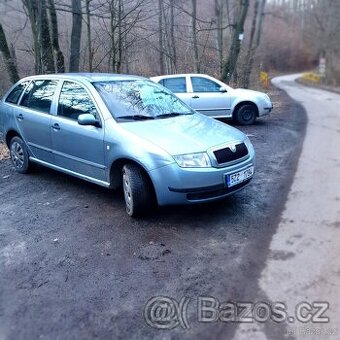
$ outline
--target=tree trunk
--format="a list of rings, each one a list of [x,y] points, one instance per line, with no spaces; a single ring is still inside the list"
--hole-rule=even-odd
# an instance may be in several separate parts
[[[41,47],[42,53],[41,55],[42,61],[43,66],[44,64],[43,73],[55,73],[54,60],[50,32],[48,20],[47,15],[46,0],[41,0],[40,19],[40,27]]]
[[[10,52],[5,34],[5,33],[1,24],[0,22],[0,52],[2,53],[6,68],[7,71],[11,82],[14,83],[18,81],[19,80],[19,76],[17,70],[16,65],[10,53]]]
[[[219,65],[219,70],[220,76],[222,75],[223,67],[223,14],[224,0],[220,1],[219,0],[215,0],[215,7],[216,27],[217,27],[216,32],[216,39],[218,55]]]
[[[69,72],[79,72],[80,52],[80,48],[82,28],[82,19],[81,4],[81,0],[72,0],[72,29],[71,34],[70,57],[70,61]]]
[[[249,42],[243,70],[242,87],[249,88],[250,82],[250,78],[255,58],[255,54],[258,47],[260,43],[260,39],[261,37],[263,16],[266,0],[256,0],[254,4],[254,11],[251,29],[250,38]]]
[[[253,47],[254,39],[256,30],[258,15],[259,0],[254,1],[254,10],[252,22],[251,27],[250,37],[248,45],[247,53],[245,57],[245,60],[243,70],[242,83],[242,87],[247,88],[249,87],[251,73],[254,60],[254,56],[256,48]]]
[[[159,58],[160,70],[160,74],[164,74],[165,70],[164,61],[164,53],[163,34],[163,19],[164,5],[163,0],[159,0],[158,2],[159,10],[158,22],[159,38]]]
[[[115,73],[117,72],[116,67],[117,63],[116,48],[116,40],[117,20],[116,15],[117,11],[115,3],[115,0],[111,0],[110,7],[110,30],[111,44],[111,48],[110,55],[112,72]]]
[[[116,69],[117,73],[121,73],[121,69],[122,57],[123,50],[122,39],[123,41],[122,34],[122,29],[123,21],[122,23],[123,11],[123,0],[118,0],[118,54],[117,58]]]
[[[32,34],[33,42],[33,48],[35,64],[35,73],[37,74],[42,73],[41,47],[40,40],[40,24],[39,13],[40,13],[38,4],[36,0],[22,0],[23,5],[27,15],[30,22]]]
[[[249,4],[249,0],[239,0],[239,7],[237,16],[235,24],[234,22],[232,41],[229,52],[228,58],[224,66],[222,76],[222,80],[227,83],[229,83],[234,73],[236,68],[241,46],[240,34],[243,34],[244,30],[244,26],[245,20],[247,16]]]
[[[86,0],[86,21],[87,35],[87,39],[88,57],[88,62],[89,72],[92,72],[93,70],[93,54],[92,49],[91,30],[91,25],[90,8],[90,4],[91,0]]]
[[[56,63],[56,72],[61,73],[65,72],[64,57],[59,45],[59,39],[58,26],[57,17],[54,0],[48,0],[49,11],[51,28],[51,36],[52,46],[54,51]]]
[[[174,2],[172,1],[170,1],[170,36],[171,46],[171,50],[172,68],[172,72],[175,73],[177,69],[177,53],[176,49],[175,30],[175,23],[174,6]]]
[[[258,22],[257,35],[256,42],[256,46],[257,48],[260,44],[261,37],[262,33],[262,27],[264,12],[265,7],[266,3],[266,0],[260,0],[260,9]]]
[[[195,72],[198,73],[200,72],[200,64],[198,48],[197,33],[197,0],[192,0],[192,23],[191,21],[192,27],[193,46],[194,54],[194,62]]]

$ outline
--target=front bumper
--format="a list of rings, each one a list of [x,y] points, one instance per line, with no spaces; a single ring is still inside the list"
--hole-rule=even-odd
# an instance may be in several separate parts
[[[175,163],[150,171],[149,174],[154,186],[159,206],[181,204],[190,204],[211,201],[223,198],[245,187],[252,180],[250,179],[233,187],[228,188],[225,183],[225,175],[233,173],[245,169],[254,164],[255,156],[253,151],[246,160],[228,167],[220,168],[181,168]]]
[[[259,117],[266,116],[264,115],[269,115],[273,109],[273,105],[271,102],[270,104],[266,103],[261,107],[259,109]]]

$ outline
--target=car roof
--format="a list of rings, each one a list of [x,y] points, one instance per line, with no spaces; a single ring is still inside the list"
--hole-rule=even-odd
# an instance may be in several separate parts
[[[158,76],[150,77],[150,79],[162,79],[166,78],[181,77],[191,76],[198,77],[210,77],[210,76],[206,74],[196,73],[181,73],[183,74],[178,74],[162,75]]]
[[[21,81],[25,80],[42,79],[58,79],[81,80],[86,80],[90,82],[104,81],[115,80],[123,80],[132,79],[130,80],[146,79],[140,76],[123,74],[105,73],[59,73],[57,74],[52,74],[36,75],[27,77],[22,79]]]

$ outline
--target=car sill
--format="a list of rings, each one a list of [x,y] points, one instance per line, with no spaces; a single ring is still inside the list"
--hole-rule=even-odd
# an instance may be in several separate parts
[[[37,163],[50,168],[54,170],[60,171],[67,174],[93,183],[99,185],[103,187],[109,188],[110,187],[110,183],[93,178],[85,175],[79,174],[70,170],[54,165],[44,161],[42,161],[33,157],[30,157],[30,161]]]

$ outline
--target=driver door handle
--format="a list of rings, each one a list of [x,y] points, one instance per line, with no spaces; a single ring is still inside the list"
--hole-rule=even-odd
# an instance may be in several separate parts
[[[191,98],[196,99],[201,98],[197,95],[196,95]]]
[[[52,125],[52,128],[57,131],[58,130],[60,130],[60,127],[58,123],[56,123]]]

